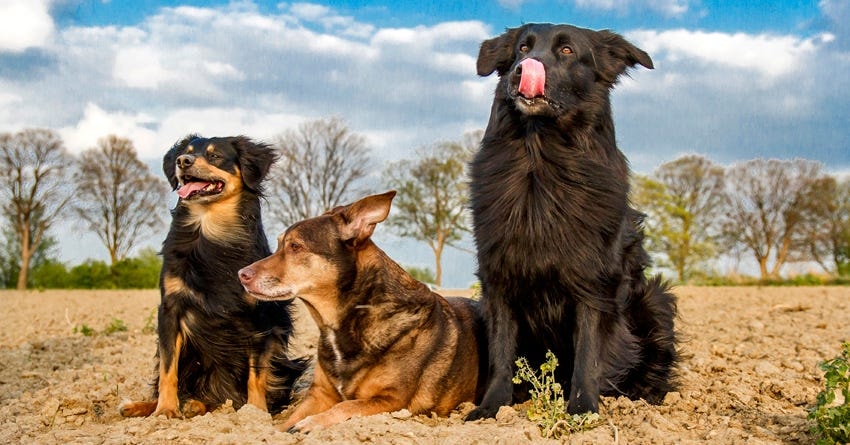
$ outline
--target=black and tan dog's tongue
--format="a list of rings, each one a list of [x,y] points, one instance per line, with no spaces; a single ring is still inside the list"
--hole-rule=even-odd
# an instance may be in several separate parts
[[[199,191],[211,184],[207,182],[196,181],[198,182],[193,181],[185,184],[178,189],[177,193],[180,198],[185,198],[189,196],[194,192]]]

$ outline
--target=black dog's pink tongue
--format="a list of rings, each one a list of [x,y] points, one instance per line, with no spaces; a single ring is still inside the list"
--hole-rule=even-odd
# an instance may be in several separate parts
[[[519,85],[519,93],[523,96],[530,99],[535,97],[544,95],[545,81],[545,69],[542,63],[535,59],[529,58],[521,61],[521,77]]]
[[[177,193],[180,198],[185,198],[189,196],[193,192],[202,190],[210,184],[207,182],[194,182],[194,181],[185,184],[178,189]]]

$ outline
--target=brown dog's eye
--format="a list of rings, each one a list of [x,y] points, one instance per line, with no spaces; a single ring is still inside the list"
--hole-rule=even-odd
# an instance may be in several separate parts
[[[561,50],[561,54],[566,55],[574,54],[573,53],[573,49],[568,46],[564,46]]]
[[[301,244],[300,244],[296,242],[290,242],[288,246],[289,248],[288,250],[291,252],[296,252],[300,251],[302,247]]]
[[[529,51],[530,49],[529,45],[525,44],[524,44],[519,47],[519,51],[523,53],[525,53]]]

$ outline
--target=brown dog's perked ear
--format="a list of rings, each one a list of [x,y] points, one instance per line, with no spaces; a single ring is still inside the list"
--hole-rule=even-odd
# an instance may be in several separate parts
[[[603,30],[594,33],[592,40],[595,46],[594,51],[603,53],[608,57],[599,57],[595,58],[598,73],[603,80],[611,84],[616,81],[617,77],[625,72],[627,68],[631,68],[638,64],[650,69],[654,68],[653,63],[650,57],[647,53],[631,44],[620,35],[607,30]]]
[[[340,233],[343,240],[351,245],[356,246],[360,244],[371,236],[374,231],[377,224],[384,221],[388,216],[391,206],[392,200],[396,194],[394,190],[382,194],[369,196],[347,206],[335,208],[332,213],[341,215],[346,223],[340,229]]]
[[[190,134],[174,144],[164,156],[163,159],[163,171],[169,182],[172,187],[172,190],[176,190],[179,184],[176,176],[175,165],[177,156],[183,152],[191,141],[200,137],[200,135],[194,134]]]
[[[484,41],[481,45],[477,62],[477,72],[479,76],[487,76],[497,71],[499,76],[505,74],[511,67],[516,56],[515,52],[516,40],[517,36],[522,28],[508,29],[503,35]]]

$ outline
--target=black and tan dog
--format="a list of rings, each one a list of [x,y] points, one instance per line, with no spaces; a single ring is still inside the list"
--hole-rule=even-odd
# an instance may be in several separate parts
[[[406,409],[414,413],[434,413],[444,416],[464,401],[476,401],[483,378],[479,360],[486,364],[486,344],[483,324],[474,302],[465,298],[444,299],[410,276],[370,240],[375,226],[387,218],[395,191],[380,195],[370,196],[347,206],[339,207],[324,215],[294,224],[279,238],[277,251],[271,256],[242,269],[238,274],[247,291],[259,299],[279,301],[297,297],[303,300],[319,327],[320,339],[314,381],[301,404],[296,407],[281,428],[306,432],[317,426],[328,426],[352,417]]]
[[[169,417],[199,415],[230,400],[237,409],[246,403],[277,413],[290,402],[290,384],[304,371],[305,363],[300,360],[289,360],[285,354],[292,329],[289,302],[260,302],[247,296],[237,277],[239,268],[271,253],[262,228],[260,202],[262,182],[276,158],[272,148],[243,137],[211,138],[190,135],[173,146],[163,158],[164,173],[180,198],[172,212],[173,220],[162,250],[163,264],[160,280],[161,298],[158,315],[158,361],[153,396],[157,400],[125,403],[120,409],[121,414],[128,417],[158,415]]]

